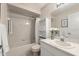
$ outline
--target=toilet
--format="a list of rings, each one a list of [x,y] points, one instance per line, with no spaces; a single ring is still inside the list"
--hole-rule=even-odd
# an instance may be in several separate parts
[[[32,50],[33,56],[38,56],[40,49],[40,45],[39,44],[35,44],[32,46]]]

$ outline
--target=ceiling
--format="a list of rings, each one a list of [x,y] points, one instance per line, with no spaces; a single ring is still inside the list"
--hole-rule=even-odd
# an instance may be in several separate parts
[[[52,16],[57,17],[55,16],[60,16],[62,13],[62,15],[66,14],[70,14],[76,12],[78,12],[79,10],[78,6],[79,8],[79,4],[77,3],[67,3],[58,8],[54,11],[52,12]]]
[[[28,10],[23,9],[15,6],[11,5],[8,4],[8,9],[9,15],[11,13],[15,13],[20,14],[26,16],[35,17],[39,17],[39,14],[32,12]]]
[[[47,3],[8,3],[11,5],[22,8],[23,9],[25,9],[33,12],[36,13],[40,14],[40,9],[44,7]]]
[[[36,17],[40,15],[40,9],[44,7],[46,4],[47,3],[11,3],[9,4],[8,5],[8,9],[12,12],[13,12],[25,15],[26,16]]]
[[[28,8],[32,8],[38,10],[39,10],[45,6],[47,4],[45,3],[22,3],[20,4],[30,7]]]

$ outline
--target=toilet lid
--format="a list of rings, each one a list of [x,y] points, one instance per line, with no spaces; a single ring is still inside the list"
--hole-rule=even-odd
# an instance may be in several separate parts
[[[32,49],[40,49],[40,45],[36,44],[32,46]]]

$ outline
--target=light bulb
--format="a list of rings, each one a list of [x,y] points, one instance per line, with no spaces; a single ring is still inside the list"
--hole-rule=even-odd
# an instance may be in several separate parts
[[[10,18],[7,19],[10,20]]]
[[[28,25],[30,23],[26,22],[25,24]]]

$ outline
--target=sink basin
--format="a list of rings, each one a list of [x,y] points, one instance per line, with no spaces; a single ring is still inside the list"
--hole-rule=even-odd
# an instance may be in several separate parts
[[[54,41],[56,42],[56,44],[63,46],[71,46],[71,44],[67,42],[58,41]]]
[[[69,42],[57,41],[55,41],[56,45],[64,48],[73,48],[74,47],[73,44],[72,44]]]

